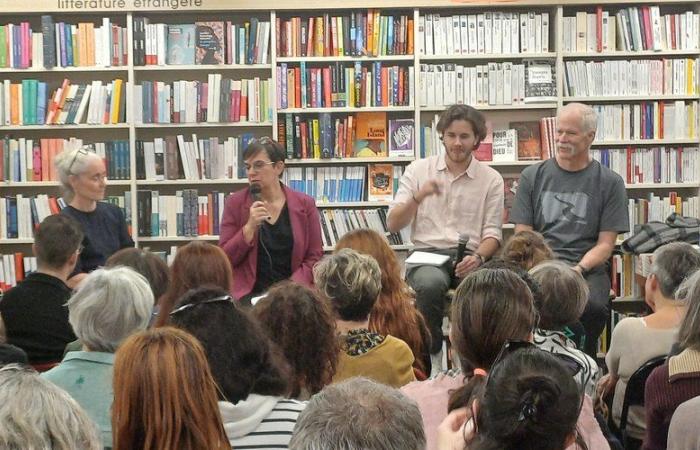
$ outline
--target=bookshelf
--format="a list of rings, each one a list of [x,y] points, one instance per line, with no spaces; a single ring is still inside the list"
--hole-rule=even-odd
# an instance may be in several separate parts
[[[74,85],[123,79],[126,113],[123,121],[105,124],[69,123],[54,125],[0,123],[0,136],[15,139],[82,139],[85,144],[118,140],[128,141],[128,179],[110,181],[108,195],[119,196],[131,212],[130,218],[136,244],[159,248],[196,238],[180,236],[138,237],[138,191],[156,191],[163,196],[176,196],[178,191],[195,190],[199,196],[226,194],[246,186],[245,174],[237,172],[221,179],[144,179],[138,176],[140,143],[182,134],[186,141],[200,140],[222,143],[227,139],[237,139],[239,152],[245,139],[264,136],[279,138],[289,115],[308,121],[326,115],[340,123],[360,113],[385,113],[387,120],[413,119],[413,156],[368,158],[287,159],[287,167],[308,170],[389,164],[401,168],[422,155],[425,129],[429,131],[436,114],[444,109],[443,103],[427,104],[421,101],[422,67],[431,66],[474,68],[491,64],[514,66],[531,62],[551,65],[555,95],[545,101],[498,104],[487,101],[471,104],[483,112],[495,129],[508,128],[513,121],[536,121],[556,114],[557,108],[574,100],[596,106],[627,105],[631,108],[645,103],[693,105],[700,101],[700,88],[696,85],[693,92],[635,95],[568,96],[565,90],[566,63],[573,62],[694,60],[695,79],[700,80],[700,32],[684,40],[685,47],[630,51],[618,44],[599,50],[586,43],[581,50],[569,42],[571,18],[597,16],[597,5],[611,17],[628,8],[659,7],[660,16],[700,11],[698,2],[687,0],[649,2],[603,1],[593,4],[581,1],[545,0],[537,2],[517,0],[504,5],[480,1],[461,3],[445,0],[386,0],[379,11],[382,17],[391,16],[396,29],[406,33],[393,47],[382,40],[383,49],[364,56],[351,52],[343,41],[343,51],[320,57],[319,52],[297,52],[301,44],[294,40],[287,46],[290,28],[275,26],[297,18],[296,27],[316,17],[359,17],[377,9],[371,2],[357,0],[333,1],[312,0],[301,5],[281,5],[270,0],[227,2],[223,0],[187,0],[167,2],[123,0],[123,7],[114,2],[101,1],[97,8],[86,8],[87,1],[63,0],[57,4],[42,2],[30,7],[22,0],[6,0],[0,15],[0,25],[28,23],[33,31],[41,33],[43,14],[52,16],[54,25],[88,23],[92,27],[119,27],[122,47],[112,52],[123,58],[119,65],[82,65],[75,67],[0,67],[1,79],[15,84],[30,79],[46,83],[49,96],[67,77]],[[176,86],[176,82],[208,83],[213,75],[224,81],[269,80],[270,86],[256,106],[262,108],[256,119],[218,120],[201,116],[183,123],[143,123],[143,85]],[[282,67],[289,69],[343,69],[389,69],[405,72],[402,95],[396,95],[402,106],[335,106],[281,105]],[[221,55],[223,64],[157,64],[142,65],[140,50],[133,47],[143,39],[141,24],[153,25],[156,35],[150,54],[167,49],[167,26],[221,21],[226,26],[244,26],[253,22],[270,24],[267,30],[267,50],[258,49],[249,65],[240,61],[248,57],[248,46],[242,54]],[[488,16],[512,19],[511,45],[506,45],[504,30],[498,51],[494,51],[495,41],[479,34],[477,25],[475,51],[467,46],[457,53],[454,39],[427,52],[426,17],[476,19]],[[660,148],[699,148],[698,113],[693,134],[685,136],[652,136],[648,139],[602,139],[593,143],[594,149],[616,151]],[[700,194],[700,167],[696,164],[683,169],[696,171],[692,181],[627,182],[628,194],[633,199],[648,199],[650,195],[696,197]],[[59,196],[57,181],[0,181],[0,197],[45,194]],[[373,210],[386,207],[386,201],[317,202],[320,210]],[[505,176],[516,175],[535,160],[488,162]],[[28,250],[31,238],[0,240],[0,251]],[[525,15],[541,31],[524,41],[517,23]],[[215,241],[218,237],[208,234],[197,238]],[[393,246],[398,250],[408,248],[402,244]],[[512,230],[512,225],[504,224],[504,230]],[[409,29],[413,48],[409,50]],[[177,2],[177,9],[167,6]]]

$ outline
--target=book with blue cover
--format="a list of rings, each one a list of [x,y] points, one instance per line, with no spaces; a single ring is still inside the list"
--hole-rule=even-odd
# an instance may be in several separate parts
[[[181,24],[177,25],[168,25],[167,53],[166,62],[169,65],[195,65],[196,26],[193,24]]]

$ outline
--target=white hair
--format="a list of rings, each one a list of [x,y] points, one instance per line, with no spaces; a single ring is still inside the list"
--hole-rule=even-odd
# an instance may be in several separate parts
[[[11,364],[0,368],[0,448],[7,450],[38,450],[42,449],[65,450],[100,450],[102,446],[95,425],[76,401],[67,393],[47,380],[43,379],[34,370],[15,364]]]
[[[58,154],[54,160],[54,164],[62,187],[68,196],[74,195],[74,191],[69,181],[70,175],[79,175],[85,172],[91,160],[96,159],[102,159],[89,146],[83,146],[72,150],[67,150]]]
[[[69,321],[76,335],[90,351],[114,352],[123,340],[134,332],[146,329],[152,312],[154,301],[152,290],[144,277],[128,267],[118,266],[111,268],[99,269],[91,273],[81,284],[77,293],[72,296],[67,304],[69,311]]]
[[[576,103],[569,103],[560,108],[557,117],[568,110],[574,110],[578,112],[581,120],[581,125],[584,132],[596,132],[597,129],[598,115],[594,109],[590,105],[574,102]]]

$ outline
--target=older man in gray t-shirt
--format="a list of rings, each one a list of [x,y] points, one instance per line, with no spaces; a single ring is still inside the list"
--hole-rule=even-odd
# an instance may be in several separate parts
[[[590,297],[581,321],[586,331],[585,351],[595,358],[597,339],[605,326],[609,315],[608,298],[611,284],[607,264],[613,250],[618,233],[629,231],[628,203],[624,182],[620,176],[591,158],[588,150],[595,137],[597,116],[594,110],[587,105],[572,103],[560,109],[557,119],[556,157],[526,168],[522,173],[510,219],[516,224],[515,231],[534,230],[541,233],[558,258],[568,262],[587,279],[590,290]]]

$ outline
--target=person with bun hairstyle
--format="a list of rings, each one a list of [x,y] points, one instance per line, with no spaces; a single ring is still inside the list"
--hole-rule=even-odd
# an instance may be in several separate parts
[[[501,256],[504,260],[511,262],[521,267],[525,270],[529,270],[540,263],[549,260],[555,259],[555,255],[540,233],[530,230],[523,230],[514,234],[504,245]]]
[[[234,273],[233,297],[246,303],[252,296],[263,293],[276,282],[289,279],[309,286],[313,285],[313,267],[323,254],[319,214],[314,199],[305,194],[292,190],[279,181],[284,170],[286,151],[279,143],[269,138],[261,138],[250,143],[242,153],[250,188],[240,190],[229,196],[225,203],[221,227],[219,244],[228,256]]]
[[[80,222],[84,235],[81,253],[72,276],[68,281],[68,286],[73,288],[90,272],[105,264],[107,258],[122,248],[134,247],[134,242],[130,236],[124,214],[118,206],[103,201],[107,183],[107,173],[103,159],[86,146],[77,149],[62,152],[56,158],[55,165],[67,204],[60,212]]]

